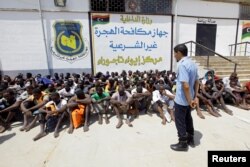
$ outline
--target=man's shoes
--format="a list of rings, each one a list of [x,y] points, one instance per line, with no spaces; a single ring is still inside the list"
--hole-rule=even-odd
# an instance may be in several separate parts
[[[188,151],[188,146],[187,141],[179,141],[179,143],[170,145],[170,148],[175,151]]]
[[[192,147],[195,147],[194,139],[193,138],[189,138],[187,141],[187,143],[190,147],[194,148]]]

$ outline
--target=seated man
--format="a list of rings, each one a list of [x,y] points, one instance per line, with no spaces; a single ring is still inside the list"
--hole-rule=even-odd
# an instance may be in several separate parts
[[[132,101],[132,95],[128,92],[124,90],[126,89],[122,86],[119,86],[118,91],[113,94],[110,101],[115,111],[118,118],[118,123],[116,127],[116,128],[120,128],[121,127],[123,123],[121,114],[125,113],[127,114],[127,118],[126,122],[130,128],[132,125],[129,119],[130,114],[128,110],[130,109],[130,105]]]
[[[162,124],[165,125],[167,121],[163,110],[167,110],[168,111],[170,115],[172,120],[174,121],[175,120],[174,115],[174,103],[173,98],[174,100],[174,95],[169,91],[165,89],[163,85],[159,85],[159,90],[157,90],[153,91],[153,110],[160,113],[160,117],[162,118]]]
[[[102,116],[104,112],[105,115],[105,121],[107,125],[109,122],[107,112],[108,112],[109,102],[110,98],[109,93],[105,92],[103,92],[103,88],[99,86],[100,87],[96,87],[96,93],[95,93],[91,96],[94,110],[98,113],[99,120],[98,123],[101,124],[102,124]]]
[[[34,94],[27,99],[25,100],[21,103],[21,110],[23,114],[24,118],[24,123],[22,128],[20,128],[20,131],[24,131],[25,130],[26,132],[30,130],[35,124],[38,118],[39,111],[38,109],[44,106],[49,100],[49,96],[47,95],[38,88],[34,88],[32,92]],[[34,116],[34,118],[30,124],[28,124],[28,117],[30,116]]]
[[[54,137],[58,137],[59,135],[59,127],[61,122],[63,118],[62,116],[66,110],[67,108],[67,101],[63,99],[60,99],[60,95],[57,92],[51,93],[51,101],[49,101],[46,105],[39,109],[40,113],[39,114],[40,132],[37,136],[32,139],[35,141],[41,138],[47,134],[48,132],[54,130],[49,128],[55,128]],[[51,124],[57,125],[53,127],[49,127],[49,123]],[[46,128],[45,126],[46,124]],[[50,125],[52,126],[54,125]]]
[[[59,94],[61,98],[62,98],[68,101],[70,98],[74,96],[75,90],[73,88],[72,89],[68,83],[66,83],[64,88],[58,91]]]
[[[198,107],[200,103],[205,105],[207,107],[207,111],[212,115],[216,117],[220,117],[221,116],[215,109],[211,99],[213,98],[212,93],[213,95],[213,89],[212,91],[213,84],[208,84],[209,82],[205,81],[208,83],[204,85],[201,82],[200,84],[200,88],[198,93],[197,96],[199,100],[199,104],[198,102],[197,107]]]
[[[85,96],[84,92],[80,89],[76,89],[75,94],[69,101],[67,107],[69,108],[70,122],[70,126],[68,132],[70,134],[72,134],[74,129],[73,121],[73,117],[72,114],[73,114],[77,111],[75,110],[80,110],[82,111],[81,114],[79,114],[81,118],[81,122],[82,122],[82,118],[84,118],[84,132],[88,131],[89,130],[88,126],[89,108],[89,104],[91,104],[91,98],[90,96],[86,94]],[[77,128],[76,126],[75,128]]]
[[[6,89],[3,94],[3,98],[1,99],[0,100],[0,117],[2,120],[3,128],[4,126],[5,130],[9,128],[10,124],[11,121],[14,116],[20,112],[19,107],[21,103],[21,101],[16,99],[15,94],[15,92],[11,89]],[[1,117],[5,117],[4,119]]]
[[[135,107],[137,113],[136,114],[136,115],[140,114],[137,112],[143,111],[143,112],[148,114],[148,115],[152,116],[152,115],[149,111],[149,109],[151,102],[152,97],[150,92],[147,89],[143,88],[140,84],[135,88],[133,89],[131,93],[133,98],[133,103]]]
[[[202,97],[204,97],[203,101],[204,101],[206,105],[207,102],[207,105],[209,113],[216,117],[222,116],[214,109],[213,104],[213,102],[217,102],[217,104],[221,105],[221,107],[224,111],[230,115],[232,115],[232,111],[226,107],[223,99],[222,94],[224,90],[224,86],[223,83],[217,83],[216,87],[214,88],[213,86],[214,84],[212,80],[207,80],[204,88],[202,88]],[[205,98],[207,101],[206,103],[204,100]],[[211,110],[210,108],[211,106]]]
[[[247,90],[243,88],[238,85],[236,80],[230,80],[230,85],[233,96],[234,95],[238,102],[238,107],[243,108],[241,109],[249,110],[250,108],[247,104],[246,102],[247,94]]]

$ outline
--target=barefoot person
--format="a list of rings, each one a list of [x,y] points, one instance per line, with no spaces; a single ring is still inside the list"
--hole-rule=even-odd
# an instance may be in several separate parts
[[[103,88],[99,86],[100,87],[96,87],[96,93],[95,93],[91,96],[94,110],[98,113],[98,123],[101,125],[103,121],[102,122],[103,118],[103,114],[105,114],[105,123],[108,124],[109,124],[108,113],[108,109],[109,105],[110,97],[109,93],[105,92],[103,92]]]
[[[44,107],[39,109],[40,112],[39,115],[40,130],[39,134],[35,137],[32,139],[35,141],[41,138],[47,134],[46,128],[49,132],[50,131],[54,129],[48,129],[51,128],[47,126],[49,126],[48,123],[56,125],[57,126],[52,126],[55,127],[54,137],[58,137],[59,135],[59,127],[62,120],[60,116],[66,111],[67,107],[67,101],[63,99],[60,99],[60,95],[56,92],[55,92],[51,94],[51,101],[48,102]]]
[[[197,67],[193,61],[187,57],[188,49],[184,44],[179,44],[174,49],[174,55],[178,63],[176,90],[176,95],[174,100],[175,102],[175,122],[178,133],[179,141],[177,144],[173,144],[170,146],[172,150],[179,151],[188,151],[188,144],[194,147],[194,142],[193,137],[194,133],[193,120],[191,114],[191,108],[195,108],[197,103],[197,96],[199,85],[199,83],[197,71]]]
[[[83,115],[80,117],[82,117],[80,125],[81,124],[83,123],[82,120],[84,121],[84,132],[88,131],[89,130],[88,126],[89,108],[89,104],[91,104],[91,97],[89,95],[85,94],[84,93],[81,89],[76,89],[75,94],[69,101],[67,105],[68,109],[69,107],[70,122],[70,126],[68,132],[70,134],[72,134],[74,130],[74,128],[78,128],[73,124],[73,114],[77,115],[76,110],[83,111],[78,115]]]
[[[126,89],[122,86],[119,86],[118,91],[119,92],[114,93],[111,98],[111,103],[114,108],[115,111],[118,118],[118,123],[116,127],[117,129],[121,127],[123,123],[122,119],[122,115],[120,114],[126,113],[127,117],[126,122],[130,128],[132,125],[129,119],[129,115],[130,116],[128,109],[129,110],[131,102],[132,102],[132,95],[128,92],[124,90]]]
[[[158,113],[160,113],[160,117],[162,118],[162,124],[165,125],[167,121],[167,120],[164,114],[164,110],[165,110],[170,113],[171,118],[172,119],[168,121],[170,122],[171,120],[175,121],[174,114],[174,102],[173,100],[175,96],[169,91],[170,90],[165,89],[164,85],[159,85],[159,90],[157,90],[153,91],[153,99],[152,97],[153,105],[153,110]]]
[[[47,95],[38,88],[34,88],[32,92],[34,94],[27,99],[21,103],[21,108],[24,118],[24,122],[23,127],[19,130],[22,131],[29,131],[35,124],[38,118],[39,111],[38,109],[44,106],[49,100],[49,96]],[[30,116],[34,116],[33,120],[30,122],[32,123],[28,123],[28,117]]]

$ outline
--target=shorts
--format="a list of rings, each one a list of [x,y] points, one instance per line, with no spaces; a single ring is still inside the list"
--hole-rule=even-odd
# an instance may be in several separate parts
[[[162,109],[164,107],[170,109],[170,110],[174,109],[174,101],[173,100],[170,100],[166,101],[166,103],[161,103],[163,104]],[[159,105],[156,101],[153,105],[153,110],[156,111],[158,110]]]

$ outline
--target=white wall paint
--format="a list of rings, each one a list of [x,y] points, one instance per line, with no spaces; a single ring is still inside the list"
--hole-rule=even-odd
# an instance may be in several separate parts
[[[90,8],[89,7],[89,0],[67,0],[67,2],[66,7],[55,7],[54,2],[54,0],[41,0],[42,9],[45,10],[65,11],[75,11],[88,12]],[[0,0],[0,9],[39,9],[39,0]]]
[[[41,0],[42,5],[42,9],[45,10],[53,10],[70,11],[75,11],[88,12],[90,8],[89,4],[89,0],[67,0],[66,7],[55,7],[54,4],[54,0]]]
[[[213,2],[198,0],[175,0],[178,4],[178,15],[195,16],[213,17],[230,18],[238,18],[239,14],[239,4],[235,3],[229,3],[217,2]]]
[[[46,53],[44,49],[44,46],[42,30],[40,18],[38,13],[28,12],[22,12],[21,16],[19,12],[0,12],[0,31],[1,35],[0,42],[1,43],[0,48],[1,52],[0,53],[0,58],[2,62],[2,66],[3,70],[14,70],[35,69],[33,70],[40,69],[47,69],[47,64]]]
[[[216,39],[216,44],[215,51],[225,56],[229,56],[230,52],[228,45],[230,44],[234,44],[235,43],[236,33],[237,24],[237,20],[221,19],[212,19],[212,21],[214,21],[217,26]],[[184,17],[180,17],[178,18],[179,30],[178,39],[179,37],[179,43],[183,43],[192,40],[196,42],[196,25],[198,22],[198,18]],[[195,51],[195,47],[193,47],[193,51]]]
[[[0,8],[9,9],[15,9],[13,8],[18,9],[38,9],[39,7],[39,5],[38,0],[0,0]]]

